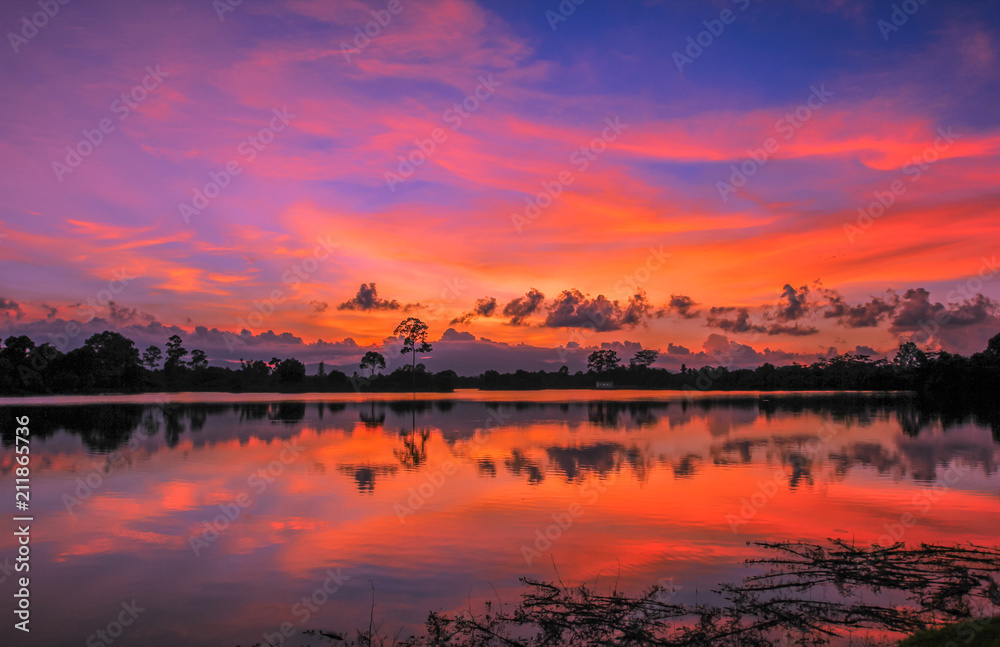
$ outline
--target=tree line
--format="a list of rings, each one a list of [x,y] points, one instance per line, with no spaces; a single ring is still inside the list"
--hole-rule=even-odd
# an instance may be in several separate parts
[[[394,332],[403,342],[399,352],[411,355],[411,362],[385,374],[386,358],[381,352],[367,351],[352,376],[319,363],[317,374],[306,375],[306,366],[297,359],[241,360],[238,368],[209,366],[206,353],[200,349],[187,350],[181,337],[173,334],[162,347],[152,345],[141,352],[130,338],[111,330],[90,336],[82,346],[64,353],[50,343],[37,344],[27,336],[8,336],[0,350],[0,395],[119,393],[158,391],[301,392],[383,392],[426,391],[449,392],[457,388],[506,390],[593,388],[599,384],[621,388],[712,391],[745,390],[910,390],[937,395],[995,395],[1000,387],[1000,333],[992,338],[985,349],[968,357],[942,351],[923,351],[912,342],[902,343],[891,360],[850,353],[808,364],[774,365],[767,363],[753,369],[736,369],[724,364],[693,369],[683,365],[678,372],[653,367],[658,358],[657,350],[639,350],[626,364],[614,350],[596,350],[588,356],[588,370],[571,373],[566,365],[552,371],[485,372],[479,375],[460,377],[451,369],[434,373],[416,361],[416,353],[431,353],[427,324],[411,316],[398,325]]]

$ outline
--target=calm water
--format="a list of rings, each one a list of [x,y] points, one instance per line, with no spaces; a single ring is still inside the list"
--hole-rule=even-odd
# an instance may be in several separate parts
[[[999,430],[971,415],[942,418],[919,411],[910,401],[863,395],[845,400],[736,393],[721,401],[693,401],[676,394],[574,392],[470,393],[416,402],[315,395],[283,400],[278,396],[171,396],[166,406],[155,396],[105,399],[86,405],[83,399],[4,401],[2,499],[13,501],[12,416],[30,415],[32,433],[32,633],[18,645],[80,645],[121,616],[123,602],[142,609],[113,645],[249,645],[287,626],[344,630],[367,625],[374,586],[376,619],[388,630],[419,625],[430,610],[460,610],[488,599],[518,600],[520,575],[554,580],[553,561],[564,583],[614,584],[632,594],[660,581],[675,588],[677,601],[712,600],[711,587],[746,576],[751,540],[854,538],[858,541],[995,542],[1000,522]],[[11,635],[13,580],[3,582],[3,643]],[[17,544],[8,530],[0,536],[0,559],[12,566]]]

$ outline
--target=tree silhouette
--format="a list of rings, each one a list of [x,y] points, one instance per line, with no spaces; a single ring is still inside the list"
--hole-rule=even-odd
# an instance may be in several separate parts
[[[241,371],[245,372],[255,380],[264,380],[270,373],[270,367],[262,360],[244,361],[241,357],[240,361],[241,367]]]
[[[103,383],[99,385],[113,387],[124,391],[127,384],[134,388],[139,373],[140,355],[132,340],[116,332],[105,331],[93,335],[84,342],[84,346],[93,351],[95,362],[95,373]]]
[[[645,364],[654,354],[637,352],[629,368],[623,368],[615,351],[599,350],[589,357],[590,372],[571,373],[566,365],[553,372],[520,370],[503,374],[491,369],[478,376],[459,376],[449,370],[428,374],[414,354],[429,351],[427,324],[410,317],[396,329],[404,343],[403,353],[412,352],[411,365],[364,381],[364,390],[384,392],[406,391],[406,373],[410,373],[411,387],[415,395],[416,374],[420,372],[421,388],[445,393],[457,388],[503,389],[592,388],[595,371],[602,381],[620,377],[636,388],[712,391],[866,390],[881,391],[913,391],[922,399],[957,406],[972,405],[1000,438],[1000,420],[993,409],[982,408],[1000,392],[1000,335],[995,335],[981,351],[967,357],[945,351],[922,349],[912,342],[903,343],[893,361],[852,353],[822,358],[810,364],[770,365],[748,368],[725,366],[693,368],[683,364],[679,373]],[[157,347],[149,347],[141,356],[133,341],[115,332],[107,331],[92,336],[80,347],[63,353],[51,344],[36,345],[28,336],[9,336],[0,345],[0,395],[127,392],[173,390],[214,391],[272,391],[344,392],[362,388],[341,371],[303,376],[304,368],[295,358],[240,361],[239,367],[207,366],[204,352],[196,350],[189,354],[176,334],[167,343],[166,362],[157,362]],[[144,371],[139,359],[151,369]]]
[[[415,392],[416,356],[417,352],[430,352],[433,348],[427,341],[428,325],[417,318],[408,317],[399,324],[394,331],[395,335],[403,337],[403,346],[400,354],[412,353],[411,372],[411,383]]]
[[[899,345],[898,350],[894,358],[893,363],[902,368],[909,368],[911,367],[918,368],[927,362],[927,357],[925,353],[919,349],[917,345],[912,341],[908,341]]]
[[[371,377],[373,377],[376,369],[386,369],[386,364],[384,356],[380,353],[373,351],[368,351],[364,356],[359,367],[362,369],[370,369],[371,373]]]
[[[300,361],[293,358],[283,360],[279,363],[276,371],[280,382],[284,384],[296,384],[302,382],[305,377],[305,367]]]
[[[987,348],[985,352],[988,357],[994,360],[1000,360],[1000,332],[998,334],[992,337],[988,342]]]
[[[647,368],[657,360],[659,353],[657,350],[641,350],[636,352],[634,356],[630,361],[630,366],[640,368]]]
[[[208,361],[205,352],[199,349],[196,349],[191,352],[191,359],[189,360],[189,364],[192,369],[202,369],[208,367]]]
[[[177,335],[173,335],[168,339],[166,352],[167,358],[164,364],[164,370],[169,375],[175,374],[179,369],[183,367],[183,359],[189,352],[182,346],[183,340]]]
[[[619,365],[620,360],[615,351],[611,350],[598,350],[590,354],[588,358],[588,367],[589,369],[601,374],[609,372]]]
[[[151,370],[156,370],[157,367],[162,357],[162,352],[160,348],[151,344],[143,353],[142,358],[142,364],[146,366]]]

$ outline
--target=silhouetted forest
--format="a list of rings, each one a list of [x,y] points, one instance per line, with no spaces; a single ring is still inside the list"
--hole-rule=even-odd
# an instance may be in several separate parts
[[[993,397],[1000,389],[1000,333],[992,338],[984,350],[969,357],[951,353],[922,351],[912,342],[902,343],[891,361],[848,353],[806,365],[775,366],[768,363],[754,369],[734,369],[725,365],[696,368],[683,367],[677,372],[652,367],[658,352],[642,349],[625,365],[613,350],[594,351],[588,359],[588,371],[571,373],[566,365],[555,371],[500,373],[491,369],[478,376],[461,377],[451,370],[432,373],[416,362],[385,374],[378,371],[387,365],[381,353],[368,352],[352,375],[320,366],[317,375],[306,375],[306,367],[295,358],[242,361],[238,368],[209,366],[206,354],[198,348],[188,352],[179,336],[170,337],[164,350],[152,345],[141,353],[132,340],[118,333],[107,331],[88,338],[82,347],[63,353],[50,344],[37,345],[28,336],[8,337],[0,350],[0,395],[128,393],[186,391],[214,392],[449,392],[457,388],[500,390],[620,388],[710,391],[851,390],[910,390],[933,397]]]
[[[151,346],[140,354],[133,341],[119,333],[106,331],[88,338],[82,347],[63,353],[50,344],[36,345],[28,336],[8,337],[0,350],[0,395],[137,393],[190,391],[203,392],[409,392],[413,390],[425,392],[451,392],[456,386],[457,376],[453,371],[427,372],[423,364],[407,365],[387,374],[350,375],[335,370],[327,371],[320,362],[318,375],[306,375],[305,365],[295,358],[245,361],[241,359],[238,368],[209,366],[206,354],[198,348],[188,352],[179,336],[174,335],[167,341],[165,354],[159,347]]]
[[[377,476],[419,466],[426,459],[428,436],[434,429],[448,445],[472,440],[481,429],[505,425],[521,427],[558,422],[575,427],[584,423],[611,430],[633,431],[665,422],[675,430],[702,418],[716,431],[729,430],[733,420],[771,419],[776,416],[807,416],[841,425],[865,427],[892,419],[907,438],[916,438],[927,429],[948,433],[971,423],[991,430],[993,440],[1000,442],[1000,408],[985,399],[964,403],[929,399],[906,393],[760,394],[725,395],[721,394],[671,400],[597,400],[570,402],[439,400],[413,400],[408,394],[386,401],[348,402],[278,400],[254,402],[172,402],[168,399],[144,404],[17,405],[15,414],[29,416],[35,426],[31,434],[42,440],[64,434],[76,436],[88,450],[104,453],[161,441],[173,448],[185,437],[195,448],[237,438],[241,443],[253,438],[269,442],[301,434],[302,423],[322,434],[329,431],[350,434],[361,424],[364,428],[398,436],[400,445],[395,457],[399,464],[341,463],[337,468],[355,478],[361,491],[371,492]],[[631,443],[614,441],[582,445],[557,443],[543,447],[551,460],[547,465],[530,459],[517,447],[502,461],[480,461],[480,475],[491,478],[504,469],[535,484],[544,481],[546,471],[554,471],[570,481],[588,473],[601,477],[629,466],[638,472],[646,469],[649,457]],[[675,474],[693,475],[700,461],[750,463],[754,441],[720,435],[712,455],[688,454],[672,467]],[[867,442],[837,452],[838,469],[846,469],[852,464],[875,466],[882,472],[905,458]],[[774,456],[792,469],[792,475],[810,472],[813,457],[801,453],[801,445],[819,434],[814,428],[809,434],[779,441]],[[913,477],[928,479],[938,465],[946,464],[953,446],[935,443],[935,453],[917,455],[907,472]],[[991,453],[977,454],[974,448],[961,443],[963,461],[992,473],[996,468]],[[9,447],[15,443],[15,427],[0,428],[0,446]],[[0,404],[0,416],[10,408]]]

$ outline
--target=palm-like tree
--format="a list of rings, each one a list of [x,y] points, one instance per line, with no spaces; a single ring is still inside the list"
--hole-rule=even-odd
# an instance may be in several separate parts
[[[394,332],[395,336],[403,336],[403,345],[400,352],[404,354],[408,352],[412,353],[411,372],[411,381],[415,393],[415,360],[417,352],[428,352],[432,350],[432,346],[427,341],[428,325],[417,318],[412,317],[408,317],[397,326]]]

